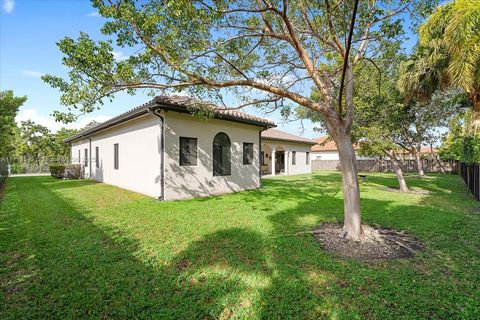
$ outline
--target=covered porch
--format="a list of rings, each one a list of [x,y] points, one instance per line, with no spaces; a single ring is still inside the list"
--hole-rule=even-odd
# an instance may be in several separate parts
[[[289,173],[289,166],[290,152],[284,145],[280,145],[268,143],[262,143],[261,150],[261,174],[264,175],[274,176],[277,175],[285,175]]]

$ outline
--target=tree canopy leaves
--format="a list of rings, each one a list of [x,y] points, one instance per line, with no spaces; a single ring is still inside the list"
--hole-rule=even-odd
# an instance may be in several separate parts
[[[27,96],[20,97],[16,97],[12,90],[2,91],[0,93],[0,157],[6,157],[12,152],[14,148],[13,139],[15,132],[16,125],[15,118],[18,112],[20,106],[27,100]]]

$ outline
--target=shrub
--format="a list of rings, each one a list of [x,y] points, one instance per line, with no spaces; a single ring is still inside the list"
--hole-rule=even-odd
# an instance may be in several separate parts
[[[67,164],[66,166],[65,164],[64,174],[65,178],[70,179],[77,179],[81,178],[82,174],[82,168],[80,164]]]
[[[19,174],[24,173],[26,172],[26,168],[25,165],[18,163],[12,163],[11,166],[11,173],[14,174]]]
[[[63,179],[65,175],[65,167],[67,167],[63,164],[52,164],[48,166],[52,177],[57,177],[55,178]]]

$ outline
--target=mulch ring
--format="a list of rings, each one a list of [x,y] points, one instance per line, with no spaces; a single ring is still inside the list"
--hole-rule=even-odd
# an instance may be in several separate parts
[[[379,190],[391,192],[406,193],[416,194],[425,195],[430,194],[430,192],[431,191],[422,189],[416,188],[412,189],[411,187],[409,190],[410,191],[401,191],[400,192],[399,187],[391,186],[382,186],[378,188],[381,189]]]
[[[366,239],[362,241],[354,241],[343,238],[342,225],[337,223],[326,223],[313,230],[314,237],[318,240],[324,249],[342,258],[348,258],[366,261],[380,259],[394,259],[411,258],[418,252],[423,251],[425,247],[419,240],[403,232],[379,226],[374,226],[362,225]]]

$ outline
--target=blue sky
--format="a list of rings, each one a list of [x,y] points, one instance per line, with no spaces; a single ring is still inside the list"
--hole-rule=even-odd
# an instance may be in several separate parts
[[[59,103],[60,93],[55,89],[51,88],[40,79],[42,74],[66,75],[66,70],[61,63],[62,56],[55,43],[66,36],[76,38],[80,31],[87,32],[93,39],[104,39],[99,31],[105,20],[99,16],[88,0],[0,0],[2,5],[0,9],[0,90],[13,90],[16,96],[26,95],[29,100],[21,107],[17,121],[30,119],[48,127],[54,132],[64,125],[56,122],[50,115],[54,110],[66,110]],[[152,99],[139,90],[134,97],[120,93],[112,103],[106,102],[101,109],[81,119],[68,127],[82,127],[91,120],[102,121]],[[295,134],[302,134],[306,137],[311,138],[317,137],[321,134],[313,131],[313,124],[304,121],[304,132],[299,121],[282,124],[283,120],[279,114],[274,113],[266,116],[277,122],[279,129]],[[244,111],[264,116],[261,111],[252,108]],[[116,53],[120,59],[127,54],[120,50]],[[408,46],[412,45],[415,41],[411,41]]]

